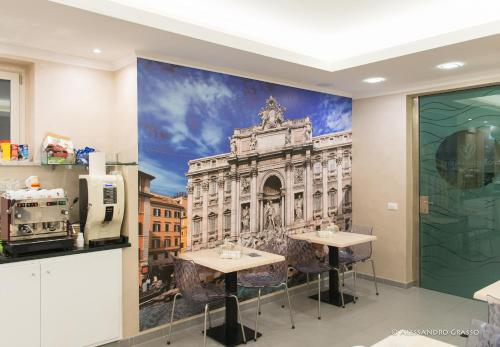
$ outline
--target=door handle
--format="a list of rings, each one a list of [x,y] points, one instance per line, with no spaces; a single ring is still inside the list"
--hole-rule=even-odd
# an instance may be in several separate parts
[[[427,196],[420,196],[420,214],[429,214],[429,197]]]

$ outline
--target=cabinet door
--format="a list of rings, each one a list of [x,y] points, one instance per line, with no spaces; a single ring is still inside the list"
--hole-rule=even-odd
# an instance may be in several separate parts
[[[31,347],[40,346],[40,266],[36,263],[5,265],[0,265],[0,346]]]
[[[122,271],[122,263],[121,250],[110,250],[62,257],[41,261],[41,285],[42,301],[41,305],[42,329],[42,347],[69,347],[94,346],[121,339]]]

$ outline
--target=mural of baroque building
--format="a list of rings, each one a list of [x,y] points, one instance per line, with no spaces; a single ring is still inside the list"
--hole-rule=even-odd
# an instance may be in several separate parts
[[[259,114],[262,123],[248,128],[235,129],[230,141],[231,152],[189,161],[189,168],[187,173],[188,183],[187,217],[190,225],[187,235],[187,248],[212,247],[226,238],[239,239],[250,245],[263,240],[294,233],[313,230],[334,223],[344,230],[350,228],[352,205],[351,179],[352,143],[351,132],[341,132],[312,137],[312,125],[308,117],[290,120],[284,120],[285,109],[271,95]]]

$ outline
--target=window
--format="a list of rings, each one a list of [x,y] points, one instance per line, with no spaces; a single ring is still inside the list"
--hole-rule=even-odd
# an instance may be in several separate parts
[[[224,184],[225,186],[225,191],[227,194],[231,193],[231,180],[227,178],[226,179]]]
[[[161,224],[156,222],[153,225],[153,232],[160,232],[161,230]]]
[[[168,232],[170,231],[170,223],[165,223],[165,231]]]
[[[213,213],[212,212],[209,216],[209,233],[216,233],[217,231],[217,215]]]
[[[231,212],[229,210],[224,213],[224,232],[229,232],[231,229]]]
[[[181,218],[181,213],[178,211],[174,211],[174,218]]]
[[[350,205],[352,202],[352,191],[350,186],[349,186],[345,189],[344,194],[344,204],[346,205]]]
[[[174,232],[180,232],[181,230],[181,226],[179,224],[175,224],[174,227]]]
[[[160,248],[160,239],[158,238],[153,238],[152,241],[152,248]]]
[[[166,209],[164,212],[164,217],[169,218],[171,218],[171,211]]]
[[[314,174],[321,174],[322,168],[321,162],[318,162],[314,163],[314,165],[313,170]]]
[[[213,195],[216,193],[216,185],[217,187],[216,180],[214,179],[212,179],[209,184],[209,192],[212,196]]]
[[[328,167],[330,172],[335,172],[337,168],[336,164],[336,160],[334,159],[330,159],[328,162]]]
[[[139,235],[143,235],[143,224],[140,222],[138,223]]]
[[[201,231],[201,217],[197,216],[193,218],[193,235],[199,235]]]
[[[175,238],[175,246],[179,246],[179,238]]]
[[[335,208],[337,205],[337,195],[335,190],[333,189],[328,192],[329,209],[330,208]]]
[[[319,191],[315,193],[313,197],[314,198],[313,203],[313,207],[314,211],[320,211],[322,208],[322,195]]]
[[[197,183],[195,186],[195,194],[194,194],[196,199],[200,198],[201,196],[201,187],[200,183]]]
[[[0,140],[8,140],[12,143],[17,144],[25,143],[24,126],[24,113],[22,112],[21,103],[22,90],[23,86],[20,85],[20,74],[12,72],[8,72],[0,71]]]
[[[164,247],[170,247],[171,245],[170,239],[168,238],[164,240]]]
[[[156,217],[160,217],[161,213],[161,210],[158,208],[154,208],[153,211],[153,215]]]

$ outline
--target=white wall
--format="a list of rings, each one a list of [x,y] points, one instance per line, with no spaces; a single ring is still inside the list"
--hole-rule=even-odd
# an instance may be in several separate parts
[[[411,162],[411,158],[407,151],[411,142],[408,136],[407,99],[403,94],[353,100],[353,224],[374,226],[374,233],[378,238],[374,245],[374,258],[376,262],[378,276],[390,280],[406,284],[414,280],[411,270],[412,261],[411,252],[407,252],[411,244],[411,230],[407,224],[411,217],[411,202],[409,202],[409,181],[407,175],[407,171]],[[398,210],[387,210],[387,202],[397,202]],[[368,273],[372,270],[364,266],[360,271]]]
[[[110,136],[110,117],[115,112],[114,83],[114,77],[113,72],[92,69],[57,63],[41,61],[35,61],[33,76],[33,112],[28,118],[32,124],[33,134],[31,147],[35,156],[35,161],[39,160],[39,155],[42,141],[47,132],[52,132],[71,137],[78,149],[85,146],[94,147],[102,151],[111,151],[112,143]]]

